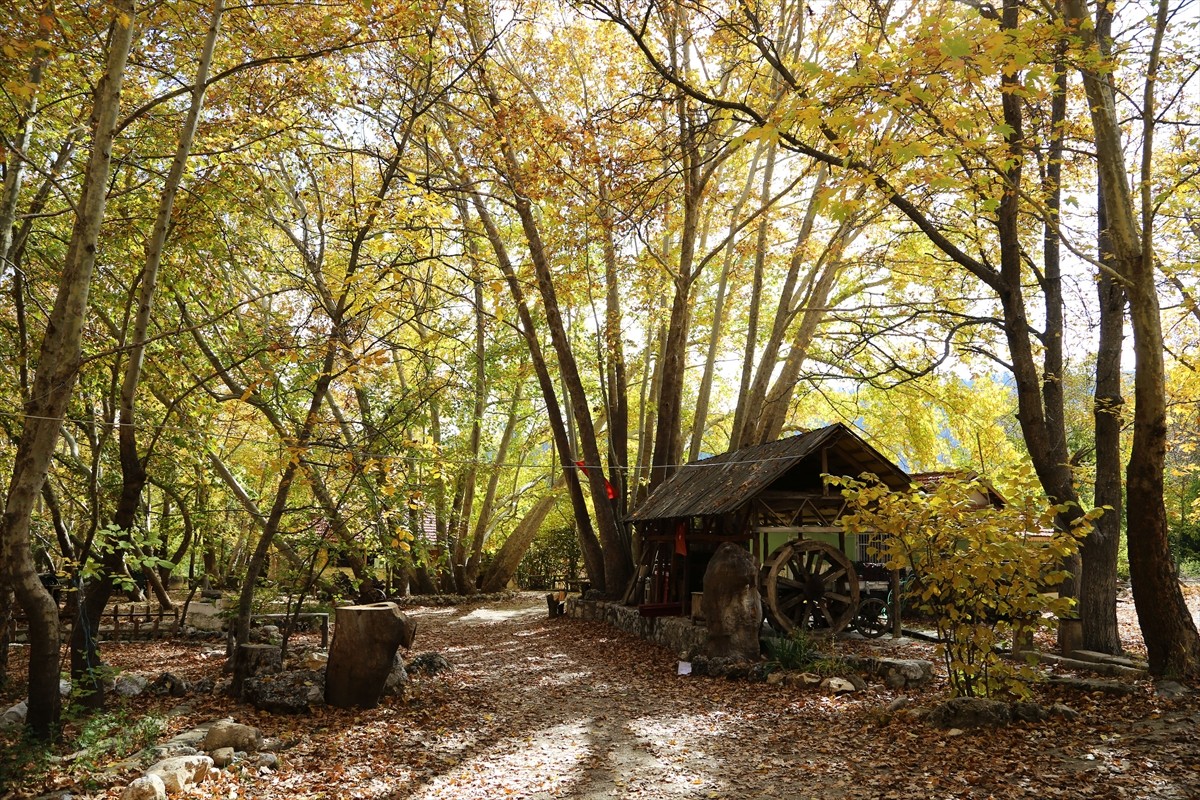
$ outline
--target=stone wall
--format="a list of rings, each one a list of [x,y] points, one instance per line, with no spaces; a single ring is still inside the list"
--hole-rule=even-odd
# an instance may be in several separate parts
[[[566,603],[566,612],[568,616],[579,619],[604,622],[624,632],[632,634],[664,646],[673,653],[681,655],[697,652],[704,644],[708,635],[707,625],[694,622],[688,617],[644,617],[640,615],[637,607],[624,606],[617,603],[569,598]]]

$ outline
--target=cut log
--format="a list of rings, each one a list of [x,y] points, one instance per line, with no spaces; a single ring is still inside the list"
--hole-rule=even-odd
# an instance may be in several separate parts
[[[1038,657],[1041,662],[1053,664],[1068,669],[1091,672],[1110,677],[1125,677],[1140,678],[1146,676],[1146,670],[1114,663],[1099,663],[1060,656],[1048,653],[1039,653]]]
[[[325,700],[330,705],[343,708],[371,708],[378,705],[398,647],[410,648],[415,637],[416,623],[399,610],[395,603],[382,602],[336,608],[334,633],[326,669]]]

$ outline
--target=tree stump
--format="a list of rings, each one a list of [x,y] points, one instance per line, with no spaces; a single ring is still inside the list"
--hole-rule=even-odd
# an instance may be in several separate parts
[[[245,644],[237,647],[237,655],[234,660],[233,680],[229,691],[234,697],[241,698],[244,690],[245,681],[249,678],[268,670],[277,671],[281,665],[280,649],[274,645],[266,644]]]
[[[330,705],[343,708],[372,708],[378,704],[398,646],[410,648],[416,634],[416,624],[398,609],[395,603],[382,602],[336,608],[334,634],[326,669],[325,700]]]

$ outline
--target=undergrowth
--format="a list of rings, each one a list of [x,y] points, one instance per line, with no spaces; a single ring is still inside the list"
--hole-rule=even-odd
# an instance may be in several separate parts
[[[768,657],[767,668],[768,673],[778,671],[801,671],[813,673],[825,677],[838,676],[845,673],[846,665],[841,659],[823,654],[805,631],[797,630],[787,637],[777,637],[767,640],[766,647]]]

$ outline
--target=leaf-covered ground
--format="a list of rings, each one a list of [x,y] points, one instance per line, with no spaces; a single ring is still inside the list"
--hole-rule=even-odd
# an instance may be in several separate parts
[[[405,697],[386,700],[378,709],[356,713],[325,709],[304,718],[263,714],[216,694],[177,700],[145,697],[126,702],[129,720],[150,712],[168,714],[166,736],[228,714],[286,742],[277,770],[227,771],[198,787],[193,797],[232,798],[808,798],[1018,797],[1041,798],[1200,798],[1200,702],[1195,694],[1175,702],[1159,699],[1148,681],[1127,697],[1039,687],[1040,703],[1063,702],[1081,712],[1081,718],[954,734],[884,713],[897,694],[878,683],[856,694],[836,698],[789,687],[677,675],[676,655],[597,623],[546,617],[544,599],[527,595],[499,605],[411,610],[421,621],[415,651],[439,651],[455,665],[450,672],[413,680]],[[108,645],[104,653],[114,665],[143,672],[170,670],[190,680],[219,675],[222,660],[216,643],[167,643]],[[0,796],[24,796],[66,787],[79,797],[115,798],[137,772],[119,767],[128,753],[111,753],[85,768],[75,761],[56,764]],[[945,686],[911,698],[915,705],[934,703]],[[837,645],[845,651],[870,648],[864,641]],[[910,645],[902,653],[919,656],[925,645]]]

